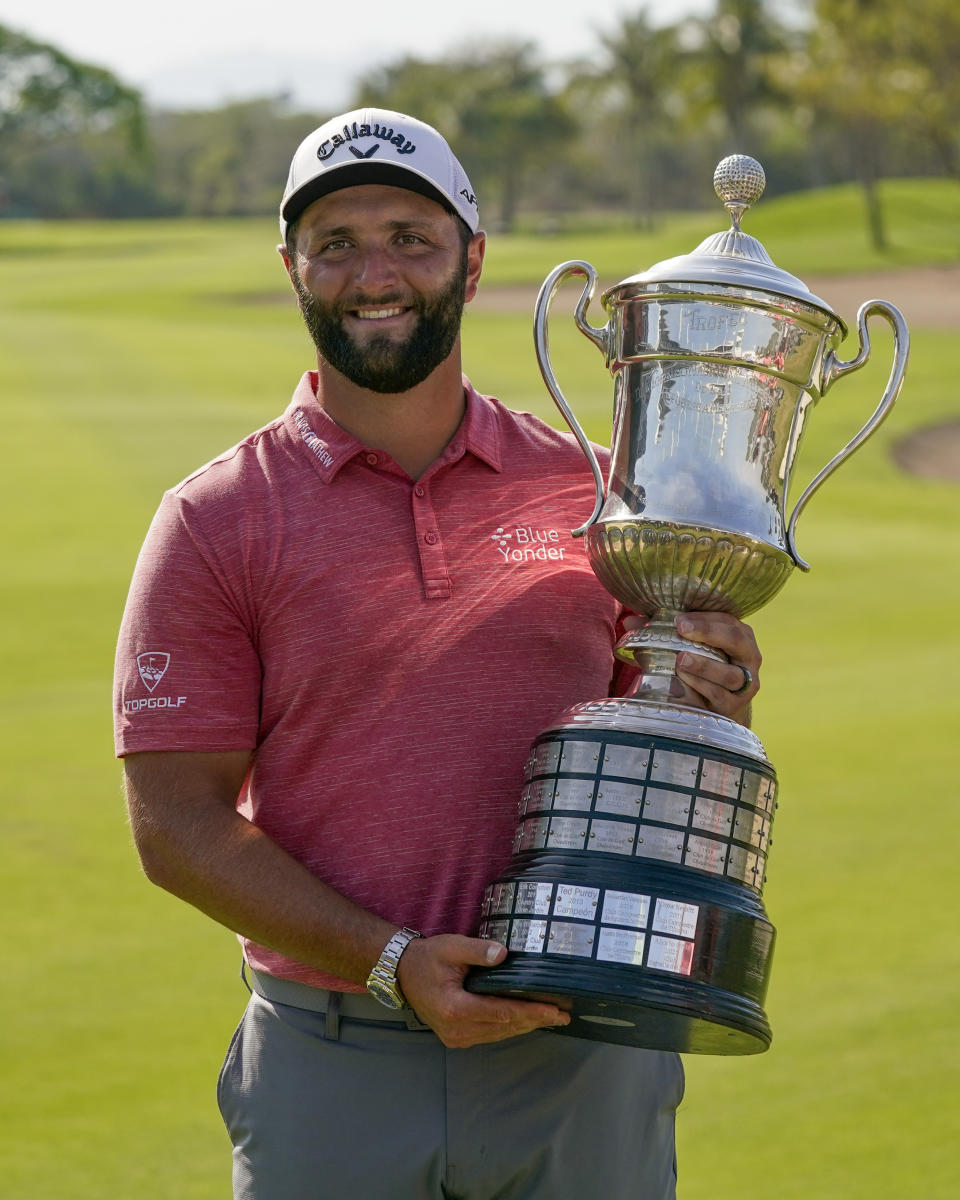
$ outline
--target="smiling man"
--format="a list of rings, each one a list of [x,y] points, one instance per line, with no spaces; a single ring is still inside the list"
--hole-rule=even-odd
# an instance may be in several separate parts
[[[594,492],[574,439],[477,392],[461,373],[460,318],[478,288],[485,247],[472,186],[444,139],[433,128],[401,114],[368,109],[337,117],[310,135],[295,153],[281,208],[281,254],[318,355],[282,415],[166,493],[138,560],[121,631],[116,668],[116,743],[124,762],[132,829],[147,877],[239,934],[251,994],[222,1070],[217,1098],[234,1147],[234,1195],[245,1200],[580,1199],[589,1195],[665,1200],[675,1195],[674,1116],[683,1092],[678,1057],[549,1034],[569,1018],[552,1004],[472,995],[462,987],[468,968],[502,961],[504,946],[476,937],[483,889],[509,861],[523,763],[533,738],[561,709],[617,688],[612,649],[624,616],[568,533]],[[743,720],[756,687],[760,656],[750,629],[728,617],[692,614],[698,638],[728,652],[730,665],[702,659],[681,676],[703,704]]]
[[[284,257],[308,329],[326,365],[361,388],[384,394],[401,394],[417,386],[448,358],[458,338],[469,273],[478,274],[483,244],[473,246],[434,201],[390,186],[369,185],[349,188],[313,203],[295,227],[297,234],[284,249]],[[410,285],[389,277],[392,271],[412,278]],[[376,256],[358,270],[358,256]],[[320,299],[320,288],[331,295],[329,300]],[[367,242],[357,244],[361,231]],[[377,277],[387,271],[386,283]],[[470,294],[477,288],[474,276]]]

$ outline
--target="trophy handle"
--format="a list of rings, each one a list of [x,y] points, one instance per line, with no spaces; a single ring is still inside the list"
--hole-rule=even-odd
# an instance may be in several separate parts
[[[839,378],[860,369],[869,359],[871,348],[867,322],[872,315],[880,315],[890,323],[894,334],[894,360],[884,393],[874,412],[861,429],[848,443],[815,477],[800,496],[789,521],[786,537],[788,551],[801,571],[809,571],[811,565],[802,559],[796,549],[795,534],[796,522],[810,498],[828,476],[872,435],[889,413],[900,393],[909,355],[909,334],[903,315],[895,306],[883,300],[870,300],[861,305],[857,317],[860,346],[858,354],[849,361],[841,361],[832,349],[824,358],[820,388],[821,396]]]
[[[580,537],[599,515],[605,500],[603,475],[594,450],[574,413],[561,393],[550,359],[547,321],[550,306],[561,283],[570,276],[581,276],[587,279],[575,310],[575,320],[580,331],[606,354],[608,345],[608,326],[598,329],[586,322],[586,311],[595,292],[598,276],[594,267],[585,261],[571,260],[556,267],[544,281],[536,301],[534,319],[534,333],[536,353],[541,374],[547,387],[586,456],[592,470],[596,488],[596,500],[593,512],[585,524],[572,531],[572,536]]]

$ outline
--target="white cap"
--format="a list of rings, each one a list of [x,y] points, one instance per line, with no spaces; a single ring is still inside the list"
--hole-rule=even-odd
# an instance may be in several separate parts
[[[472,234],[478,230],[479,218],[477,202],[468,177],[444,138],[432,127],[408,115],[366,107],[333,118],[304,138],[293,157],[280,211],[281,236],[286,239],[288,226],[315,200],[334,191],[360,184],[388,184],[421,193],[451,209],[464,220]]]

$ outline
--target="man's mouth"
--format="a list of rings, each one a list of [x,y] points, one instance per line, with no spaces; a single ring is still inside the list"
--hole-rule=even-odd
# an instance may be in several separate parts
[[[354,317],[361,320],[379,320],[392,318],[401,316],[408,310],[403,307],[386,307],[375,309],[357,309],[349,310]]]

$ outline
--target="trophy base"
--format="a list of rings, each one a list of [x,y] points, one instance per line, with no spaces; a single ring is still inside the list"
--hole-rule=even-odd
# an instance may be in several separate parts
[[[536,740],[528,764],[511,867],[486,890],[480,934],[506,944],[509,953],[501,965],[471,972],[464,985],[471,992],[550,1000],[574,1016],[558,1033],[644,1048],[742,1056],[766,1050],[772,1038],[763,1007],[776,933],[765,915],[761,894],[776,792],[776,777],[756,736],[734,722],[697,710],[616,698],[575,707]]]
[[[572,1015],[571,1024],[549,1030],[554,1033],[639,1048],[723,1056],[744,1056],[764,1052],[771,1044],[771,1031],[763,1010],[758,1005],[729,994],[691,984],[679,987],[669,980],[625,981],[623,996],[611,991],[612,982],[609,969],[550,967],[509,958],[504,966],[471,974],[466,989],[474,993],[550,1002]]]

